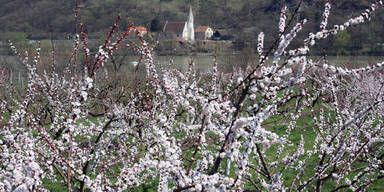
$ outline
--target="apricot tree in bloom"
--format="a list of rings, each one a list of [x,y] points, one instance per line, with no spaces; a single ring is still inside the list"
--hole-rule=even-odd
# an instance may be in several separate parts
[[[158,191],[241,191],[245,190],[268,191],[321,191],[326,187],[334,192],[348,188],[354,191],[362,191],[384,178],[383,82],[382,77],[382,63],[357,69],[342,68],[328,63],[326,59],[316,60],[307,56],[311,48],[318,41],[369,19],[372,13],[382,5],[382,1],[377,1],[361,14],[331,28],[327,27],[331,1],[326,1],[323,19],[317,32],[310,33],[300,47],[288,49],[291,42],[306,24],[305,19],[292,26],[297,10],[289,20],[286,15],[287,7],[282,8],[277,40],[268,50],[264,50],[264,32],[258,36],[258,52],[260,59],[258,63],[235,71],[231,74],[222,74],[218,72],[216,60],[211,73],[206,77],[196,75],[193,59],[186,73],[156,66],[154,50],[157,42],[149,42],[138,33],[138,42],[131,41],[126,38],[128,33],[137,31],[132,24],[125,32],[118,32],[118,18],[111,28],[106,40],[92,60],[87,44],[86,34],[82,32],[76,36],[72,55],[64,74],[60,75],[54,71],[41,74],[36,72],[36,66],[40,61],[40,48],[36,49],[36,56],[32,59],[12,48],[28,69],[28,83],[25,95],[19,95],[6,85],[2,85],[0,105],[0,136],[0,189],[4,191],[47,191],[43,184],[43,178],[67,186],[67,191],[125,191],[158,179]],[[142,85],[134,88],[107,84],[94,85],[97,75],[115,50],[126,45],[139,53],[141,64],[146,70],[146,78]],[[77,56],[82,47],[85,54],[84,77],[76,73]]]

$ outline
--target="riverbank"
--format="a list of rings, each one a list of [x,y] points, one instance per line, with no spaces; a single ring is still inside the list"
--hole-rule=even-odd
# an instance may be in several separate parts
[[[194,55],[198,54],[201,55],[213,55],[219,53],[223,53],[230,54],[236,51],[233,46],[233,42],[231,41],[220,41],[204,40],[200,40],[196,41],[193,43],[189,43],[184,41],[164,40],[160,41],[158,46],[157,46],[155,50],[158,55],[173,55],[177,56]]]

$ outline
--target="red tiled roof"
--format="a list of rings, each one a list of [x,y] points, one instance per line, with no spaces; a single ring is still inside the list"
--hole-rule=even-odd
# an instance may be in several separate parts
[[[206,32],[208,28],[211,28],[208,26],[200,26],[194,30],[196,31],[194,32]]]
[[[135,28],[139,31],[147,31],[147,28],[142,26],[139,26]]]
[[[138,31],[136,31],[134,30],[129,32],[130,35],[135,34],[137,33],[135,32],[142,32],[140,33],[147,32],[148,31],[146,27],[140,26],[134,28]]]
[[[179,33],[177,34],[183,33],[183,31],[185,23],[183,22],[168,22],[166,25],[165,32],[170,33]]]

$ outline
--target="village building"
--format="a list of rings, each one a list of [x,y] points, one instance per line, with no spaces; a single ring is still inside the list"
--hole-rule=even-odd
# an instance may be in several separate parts
[[[185,25],[185,23],[183,22],[167,22],[166,24],[164,33],[163,38],[166,39],[175,39],[181,37],[181,38],[183,37],[183,33]]]
[[[148,33],[148,29],[147,28],[142,26],[138,26],[137,28],[136,26],[136,30],[143,36],[147,34]]]
[[[196,40],[210,40],[214,34],[214,30],[211,27],[207,26],[195,26],[194,23],[194,18],[192,10],[190,6],[189,14],[188,18],[186,22],[166,22],[165,27],[163,35],[163,39],[170,39],[176,41],[182,41],[193,42]]]
[[[165,26],[165,29],[163,37],[165,39],[182,39],[189,42],[194,42],[195,40],[194,23],[194,19],[192,9],[192,7],[190,7],[189,14],[188,18],[186,22],[167,22]]]
[[[207,40],[211,39],[211,36],[212,38],[214,31],[213,33],[213,29],[208,26],[200,26],[195,29],[195,38],[199,40]]]
[[[217,29],[213,34],[211,38],[212,40],[219,41],[234,41],[233,30],[227,29]]]
[[[138,26],[137,28],[136,26],[136,31],[130,31],[128,34],[128,38],[136,38],[137,36],[137,32],[142,36],[146,36],[148,34],[148,30],[147,28],[142,26]]]

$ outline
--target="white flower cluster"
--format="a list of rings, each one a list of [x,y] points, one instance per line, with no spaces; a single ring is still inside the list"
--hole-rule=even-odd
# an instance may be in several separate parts
[[[286,13],[288,9],[287,10],[287,6],[283,6],[282,10],[281,11],[279,25],[279,30],[280,34],[283,34],[285,31],[286,25],[287,13]]]
[[[330,0],[328,0],[325,4],[325,9],[323,13],[323,17],[320,25],[320,29],[321,31],[326,30],[327,25],[328,21],[329,13],[330,15],[331,4]]]
[[[264,33],[262,32],[260,32],[258,36],[257,50],[259,55],[260,56],[264,55],[263,54],[264,40]]]

